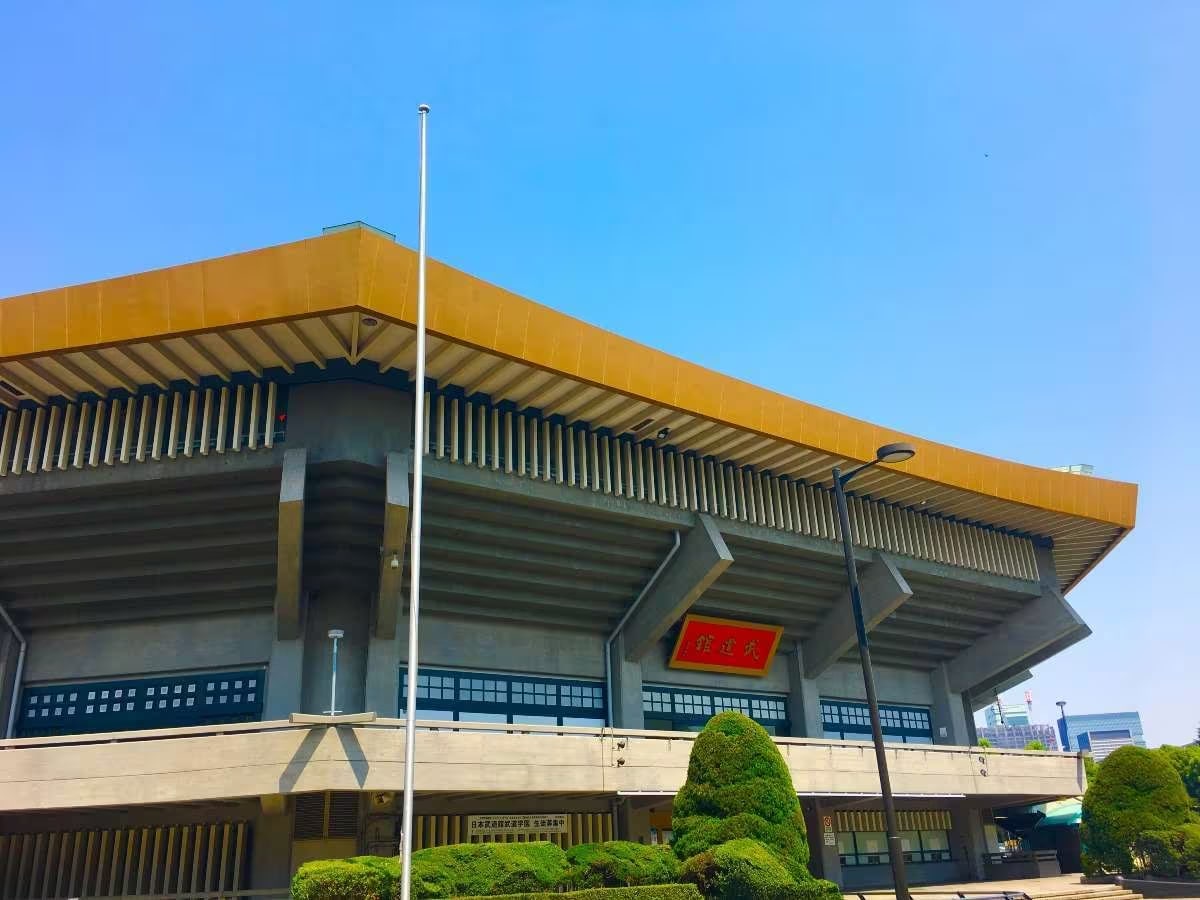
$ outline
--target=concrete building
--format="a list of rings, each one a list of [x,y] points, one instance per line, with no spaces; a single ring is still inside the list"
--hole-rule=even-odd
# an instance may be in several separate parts
[[[1066,715],[1065,722],[1061,717],[1057,724],[1060,737],[1064,745],[1074,750],[1090,751],[1094,759],[1099,762],[1118,747],[1127,745],[1146,746],[1139,712],[1134,711],[1128,712],[1101,713],[1078,715]]]
[[[1040,741],[1048,750],[1058,750],[1059,744],[1054,726],[1046,724],[998,724],[993,726],[985,726],[977,728],[978,737],[990,741],[991,746],[996,748],[1023,749],[1032,741]]]
[[[395,850],[403,764],[410,476],[414,450],[427,459],[415,845],[468,840],[665,840],[695,731],[715,710],[740,709],[774,732],[804,803],[817,871],[850,887],[887,883],[879,793],[829,488],[831,466],[868,458],[888,439],[914,440],[915,459],[856,478],[851,512],[892,772],[914,882],[981,876],[994,841],[989,809],[1081,794],[1085,775],[1078,755],[977,749],[972,715],[1039,663],[1090,634],[1065,596],[1134,526],[1136,487],[1016,464],[902,435],[734,380],[597,329],[435,262],[429,268],[428,441],[413,448],[414,253],[363,227],[294,244],[0,301],[0,602],[17,629],[0,628],[0,709],[13,702],[15,738],[0,742],[0,891],[5,896],[148,895],[283,889],[293,868],[309,858]],[[336,718],[329,717],[330,628],[342,628]]]
[[[996,703],[992,703],[984,711],[984,715],[987,726],[992,727],[999,725],[1030,725],[1029,709],[1025,704],[1019,703],[1003,704],[999,710]]]

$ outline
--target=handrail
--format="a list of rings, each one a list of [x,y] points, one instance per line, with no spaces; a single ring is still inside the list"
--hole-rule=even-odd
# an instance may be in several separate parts
[[[312,716],[303,721],[281,720],[67,735],[0,740],[0,750],[115,743],[216,736],[336,726],[341,727],[403,729],[406,721],[401,718],[378,718],[364,723],[361,713],[342,716]],[[664,740],[692,742],[698,737],[698,733],[688,732],[529,724],[485,723],[417,719],[415,724],[418,729],[432,732],[443,731],[584,736],[584,737]],[[1057,753],[950,745],[908,744],[887,744],[887,751],[899,753],[947,753],[976,755],[1066,758],[1081,757],[1083,752]],[[814,738],[774,737],[774,742],[779,746],[822,747],[832,750],[858,750],[871,752],[871,742]]]

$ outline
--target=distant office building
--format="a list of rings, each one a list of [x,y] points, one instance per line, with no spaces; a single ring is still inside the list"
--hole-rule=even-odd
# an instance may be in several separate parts
[[[1127,745],[1146,746],[1139,712],[1115,712],[1080,715],[1069,715],[1058,721],[1059,734],[1065,746],[1072,750],[1090,750],[1095,760],[1101,761],[1116,748]]]
[[[1028,706],[1022,703],[1002,704],[1003,717],[1001,721],[1001,710],[994,704],[986,708],[984,713],[987,726],[992,727],[1000,725],[1030,725]]]
[[[987,739],[992,747],[1008,749],[1023,749],[1032,741],[1041,741],[1048,750],[1058,750],[1059,744],[1054,726],[1046,724],[1030,724],[1026,723],[1020,724],[991,725],[977,728],[978,737]]]

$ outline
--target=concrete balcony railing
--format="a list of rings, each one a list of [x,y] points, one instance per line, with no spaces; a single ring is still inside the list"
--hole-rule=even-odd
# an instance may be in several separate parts
[[[404,721],[363,715],[341,717],[293,716],[293,720],[0,741],[0,812],[196,801],[325,790],[398,790],[403,784]],[[646,794],[672,795],[683,783],[695,734],[687,733],[418,721],[417,754],[419,789],[423,792],[447,791]],[[1076,755],[925,745],[895,745],[888,750],[892,782],[898,796],[1001,798],[1015,803],[1077,794],[1085,789],[1082,759]],[[872,745],[859,742],[781,738],[776,741],[789,766],[798,794],[812,796],[868,796],[879,793]]]

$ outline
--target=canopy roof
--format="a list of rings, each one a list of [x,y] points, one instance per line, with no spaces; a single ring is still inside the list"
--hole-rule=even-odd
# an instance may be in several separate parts
[[[951,447],[845,416],[712,371],[597,328],[432,260],[428,272],[428,375],[439,383],[529,408],[648,439],[668,427],[670,444],[702,455],[713,454],[814,483],[828,479],[831,466],[869,460],[878,445],[904,439],[917,445],[917,457],[899,467],[877,467],[854,482],[858,494],[1052,541],[1062,588],[1074,586],[1135,524],[1136,485],[1029,466]],[[290,373],[306,363],[325,369],[332,360],[412,371],[415,353],[415,253],[367,227],[353,227],[316,238],[169,268],[0,300],[0,406],[139,389],[281,368]]]

